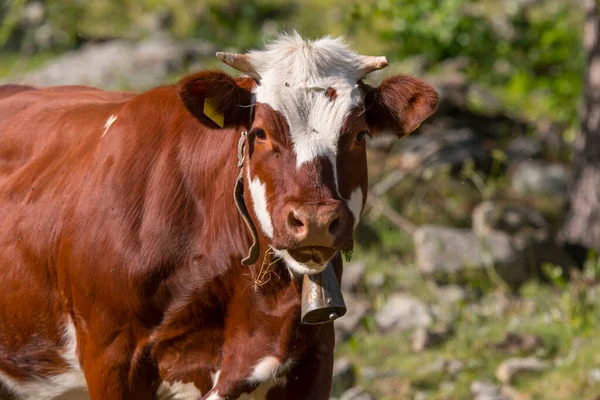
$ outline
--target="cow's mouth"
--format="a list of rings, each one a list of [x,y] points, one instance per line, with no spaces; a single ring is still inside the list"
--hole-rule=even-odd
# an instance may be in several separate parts
[[[295,260],[300,263],[304,264],[308,266],[314,265],[316,267],[324,265],[328,261],[334,256],[335,250],[331,248],[319,246],[305,246],[307,247],[302,247],[291,250],[288,250],[289,255]]]

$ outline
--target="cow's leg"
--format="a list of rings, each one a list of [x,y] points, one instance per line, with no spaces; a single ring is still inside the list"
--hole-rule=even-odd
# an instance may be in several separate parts
[[[151,387],[151,380],[145,372],[149,370],[148,365],[140,364],[134,365],[136,358],[135,346],[129,335],[122,333],[114,334],[109,341],[100,337],[86,337],[84,351],[82,355],[82,364],[91,400],[109,399],[114,400],[143,399],[153,399],[153,394]]]
[[[287,375],[287,382],[284,387],[272,389],[272,393],[268,394],[274,398],[289,400],[313,399],[318,400],[322,399],[324,400],[329,399],[332,381],[332,375],[334,355],[334,345],[335,339],[333,323],[328,323],[317,327],[318,329],[314,334],[318,341],[310,348],[306,352],[300,360],[293,364],[291,369]]]

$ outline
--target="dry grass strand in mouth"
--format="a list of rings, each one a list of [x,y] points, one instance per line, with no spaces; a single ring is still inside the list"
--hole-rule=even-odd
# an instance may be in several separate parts
[[[267,258],[269,254],[274,255],[273,247],[269,246],[265,253],[261,267],[257,276],[254,281],[254,287],[255,291],[256,291],[270,281],[273,274],[279,279],[279,275],[274,271],[272,267],[275,263],[281,259],[280,257],[275,258],[274,260],[267,264]]]

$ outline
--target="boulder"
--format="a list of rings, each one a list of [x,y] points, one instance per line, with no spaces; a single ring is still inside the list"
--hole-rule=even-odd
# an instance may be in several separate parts
[[[341,286],[343,291],[356,293],[364,284],[365,278],[366,268],[366,264],[363,262],[357,261],[355,262],[351,262],[344,265],[343,274],[342,284]]]
[[[473,229],[478,235],[489,235],[494,232],[500,231],[510,235],[513,248],[521,255],[525,267],[530,274],[540,274],[541,268],[544,263],[551,263],[565,268],[575,264],[569,254],[560,246],[552,235],[551,226],[540,213],[533,209],[516,204],[509,204],[502,202],[489,202],[480,203],[474,210],[472,215]]]
[[[206,42],[200,41],[178,42],[165,35],[157,35],[139,42],[132,42],[124,40],[114,40],[101,43],[95,43],[89,44],[78,50],[71,51],[54,60],[37,70],[11,78],[12,82],[42,86],[65,85],[85,85],[109,89],[120,89],[143,90],[156,86],[165,82],[170,74],[183,69],[187,63],[199,58],[214,55],[214,47]]]
[[[549,363],[536,357],[528,357],[526,358],[513,358],[503,361],[497,368],[495,372],[496,379],[504,384],[510,384],[517,375],[524,374],[535,374],[543,372],[549,367]]]
[[[352,296],[345,296],[345,300],[347,308],[347,313],[341,318],[337,319],[334,323],[336,339],[336,343],[341,343],[349,339],[361,325],[361,323],[371,308],[369,302],[365,300],[357,299]]]
[[[543,147],[539,139],[527,136],[521,136],[516,138],[507,145],[506,152],[507,158],[513,162],[516,161],[528,160],[542,156]]]
[[[474,381],[471,385],[471,393],[473,397],[473,400],[512,400],[508,395],[503,394],[501,388],[498,386],[488,382],[478,381]]]
[[[517,284],[524,282],[528,277],[528,273],[525,269],[523,258],[514,248],[511,241],[511,236],[501,231],[493,231],[486,235],[479,235],[472,231],[467,229],[430,225],[423,225],[414,232],[414,240],[417,263],[420,270],[424,275],[432,277],[441,282],[445,282],[452,278],[460,278],[474,271],[481,271],[488,267],[493,267],[500,276],[508,283]]]
[[[565,193],[567,184],[569,177],[569,171],[561,164],[553,163],[549,163],[541,161],[531,161],[529,160],[518,163],[511,168],[509,173],[511,182],[511,186],[515,193],[522,195],[531,195],[554,196],[562,197]]]
[[[407,294],[401,293],[395,293],[388,299],[381,310],[376,314],[375,319],[377,325],[380,330],[384,332],[392,330],[402,331],[418,327],[426,327],[432,325],[433,319],[427,305],[418,299]]]
[[[428,135],[410,136],[402,140],[402,145],[398,154],[400,167],[406,169],[413,169],[419,166],[435,168],[440,168],[446,166],[453,169],[460,168],[467,160],[472,160],[477,164],[485,162],[489,159],[489,154],[481,144],[479,140],[471,129],[467,128],[461,128],[457,129],[450,129],[440,132],[435,135]]]

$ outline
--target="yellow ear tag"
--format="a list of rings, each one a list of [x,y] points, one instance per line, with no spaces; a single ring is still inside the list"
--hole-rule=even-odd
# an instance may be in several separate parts
[[[417,126],[406,135],[407,136],[411,134],[415,131],[420,127],[421,123],[420,122]]]
[[[224,114],[218,112],[215,106],[214,106],[209,98],[205,98],[203,110],[204,115],[215,123],[220,127],[223,128],[224,124]]]

